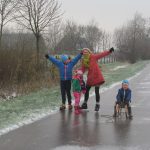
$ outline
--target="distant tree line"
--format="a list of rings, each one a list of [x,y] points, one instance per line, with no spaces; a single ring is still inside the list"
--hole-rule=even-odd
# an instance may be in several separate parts
[[[121,27],[115,30],[114,35],[114,41],[116,46],[118,50],[118,58],[121,60],[126,60],[132,63],[134,63],[138,60],[141,60],[150,59],[150,20],[143,17],[138,13],[136,13],[133,19],[129,21]]]

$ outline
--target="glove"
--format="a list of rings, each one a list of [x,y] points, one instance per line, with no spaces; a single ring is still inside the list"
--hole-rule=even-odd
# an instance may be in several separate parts
[[[46,59],[50,58],[49,57],[49,55],[47,54],[45,54]]]
[[[108,50],[112,53],[113,51],[114,53],[114,48],[113,47]]]

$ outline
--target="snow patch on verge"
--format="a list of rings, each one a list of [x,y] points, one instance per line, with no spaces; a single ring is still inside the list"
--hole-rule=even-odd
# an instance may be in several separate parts
[[[91,150],[87,147],[83,147],[77,146],[72,146],[66,145],[68,146],[62,146],[52,149],[53,150]]]
[[[56,110],[43,110],[39,112],[41,113],[36,114],[38,113],[33,113],[29,115],[31,116],[27,119],[24,119],[16,124],[8,126],[9,127],[0,130],[0,136],[5,134],[13,130],[18,129],[18,128],[23,126],[26,125],[30,124],[43,118],[48,117],[46,116],[54,114],[59,111],[57,110],[59,109],[54,109]]]
[[[118,66],[110,70],[112,71],[116,71],[116,70],[125,68],[129,65],[121,65],[123,66]]]
[[[39,120],[48,116],[54,114],[58,112],[58,108],[57,108],[53,110],[48,110],[44,111],[44,109],[42,112],[38,113],[33,113],[29,115],[31,116],[27,119],[24,119],[16,124],[8,126],[7,128],[1,129],[0,130],[0,136],[5,134],[9,132],[25,125],[27,125]],[[105,87],[101,89],[100,90],[101,94],[102,93],[108,90],[113,88],[114,87],[121,84],[119,83],[121,82],[117,82],[107,87]],[[143,72],[141,71],[139,72],[135,75],[127,79],[130,80],[137,77],[138,76]],[[95,92],[92,92],[90,95],[90,97],[94,96],[95,94]],[[83,101],[83,97],[82,96],[81,101]]]
[[[125,150],[140,150],[143,148],[139,146],[131,146],[127,147],[119,146],[110,146],[112,145],[108,146],[103,146],[105,145],[93,147],[87,147],[75,146],[65,145],[67,146],[63,146],[57,147],[51,150],[122,150],[120,149]]]

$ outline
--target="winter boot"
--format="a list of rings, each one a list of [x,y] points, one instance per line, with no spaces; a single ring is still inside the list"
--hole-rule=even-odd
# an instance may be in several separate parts
[[[69,104],[68,107],[69,110],[73,110],[71,109],[73,108],[71,104]]]
[[[65,103],[64,105],[63,103],[60,107],[60,109],[61,111],[66,109]]]
[[[129,119],[132,119],[133,118],[132,114],[131,105],[130,107],[129,105],[128,110]]]
[[[95,107],[95,111],[99,111],[100,108],[100,104],[96,104]]]
[[[88,108],[87,103],[84,102],[81,107],[81,109],[87,109]]]
[[[114,106],[114,112],[113,117],[116,117],[117,116],[116,111],[116,106]]]
[[[74,106],[75,111],[75,115],[77,115],[81,114],[81,110],[79,106]]]

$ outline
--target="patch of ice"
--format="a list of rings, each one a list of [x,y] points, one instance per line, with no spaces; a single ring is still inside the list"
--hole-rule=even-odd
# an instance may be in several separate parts
[[[137,83],[140,84],[149,85],[150,83],[150,82],[139,82],[141,83]]]
[[[139,124],[142,125],[140,124],[149,125],[150,123],[150,118],[146,117],[148,118],[134,118],[134,120],[133,124],[137,124],[135,125]]]
[[[107,146],[105,146],[101,145],[103,146],[89,147],[83,147],[79,146],[65,145],[67,146],[63,146],[57,147],[51,150],[139,150],[144,149],[140,146],[130,146],[126,147],[122,146],[111,146],[113,145]]]
[[[139,90],[143,89],[141,90],[145,89],[149,89],[150,87],[149,87],[141,86],[143,87],[138,87],[135,89]]]
[[[139,93],[146,94],[150,94],[150,91],[138,91]]]
[[[150,118],[143,118],[144,121],[150,121]]]
[[[146,81],[146,82],[150,81],[150,78],[146,78],[142,81]]]
[[[53,150],[90,150],[90,148],[86,147],[75,146],[65,145],[67,146],[62,146],[54,148]]]
[[[134,105],[136,104],[130,106],[133,108],[138,107],[138,105]]]

